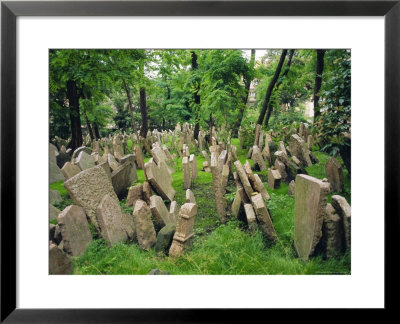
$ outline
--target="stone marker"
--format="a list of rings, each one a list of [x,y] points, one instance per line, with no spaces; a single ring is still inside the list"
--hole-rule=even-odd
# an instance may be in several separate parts
[[[96,211],[96,215],[100,229],[100,233],[104,240],[110,245],[117,243],[123,243],[128,241],[128,236],[126,226],[126,219],[122,213],[120,205],[118,200],[108,195],[105,195],[98,206]]]
[[[61,202],[62,200],[60,192],[58,190],[54,190],[50,189],[49,192],[49,203],[52,204],[57,204]]]
[[[288,166],[290,162],[289,158],[285,152],[286,152],[286,149],[284,153],[284,151],[276,151],[274,154],[277,160],[281,162],[285,165]]]
[[[299,257],[307,261],[314,252],[316,246],[319,242],[322,235],[322,229],[323,219],[327,202],[327,197],[330,187],[328,183],[307,175],[299,174],[296,177],[295,203],[294,218],[294,243],[296,251]]]
[[[313,139],[312,135],[308,135],[307,140],[307,145],[309,150],[310,150],[311,152],[313,143]]]
[[[274,165],[276,157],[275,158],[275,153],[278,149],[277,150],[277,146],[275,142],[271,140],[271,141],[268,142],[268,144],[270,155],[270,166]]]
[[[59,275],[60,274],[72,274],[73,268],[72,262],[69,256],[60,249],[56,244],[50,243],[49,248],[49,274]]]
[[[297,134],[293,134],[290,138],[289,144],[290,150],[290,152],[292,156],[296,156],[300,161],[303,167],[304,166],[310,166],[313,164],[312,163],[309,156],[308,150],[306,149],[304,140],[298,135]]]
[[[174,222],[170,219],[170,215],[169,212],[160,196],[158,196],[154,195],[150,197],[150,208],[152,215],[153,215],[155,224],[159,229],[163,227],[168,224]]]
[[[141,146],[135,146],[134,149],[136,157],[136,163],[139,169],[144,169],[144,158],[143,153],[140,147]]]
[[[254,185],[254,189],[259,193],[260,193],[263,199],[271,199],[265,187],[258,174],[254,174],[255,181]]]
[[[184,178],[184,189],[189,189],[191,186],[191,178],[189,161],[187,156],[184,156],[182,160],[182,166]]]
[[[75,256],[79,256],[83,254],[89,244],[92,243],[92,237],[84,210],[81,206],[70,205],[63,210],[58,216],[58,225],[59,225],[64,244],[63,247],[64,251],[70,255]]]
[[[233,174],[235,182],[237,189],[238,192],[241,198],[241,200],[243,203],[247,203],[250,202],[250,198],[247,195],[245,191],[238,175],[237,172],[234,172]]]
[[[277,159],[275,161],[275,168],[279,173],[281,176],[281,180],[285,182],[288,182],[288,175],[286,171],[286,167],[284,163],[283,163]]]
[[[173,240],[171,247],[169,251],[169,255],[173,257],[177,257],[181,255],[186,247],[191,244],[191,239],[194,234],[193,230],[194,222],[194,218],[197,212],[197,205],[190,203],[186,203],[180,208],[179,216],[177,222],[176,231],[174,235]]]
[[[172,201],[170,205],[170,211],[169,209],[170,218],[172,221],[172,222],[176,223],[177,220],[179,215],[179,207],[176,201]]]
[[[267,208],[261,195],[262,194],[258,194],[251,197],[251,201],[262,232],[265,237],[270,241],[272,242],[276,242],[277,240],[277,236],[271,219]]]
[[[109,195],[117,201],[117,198],[110,180],[106,172],[102,166],[97,166],[83,171],[66,181],[64,185],[69,194],[69,195],[76,205],[83,207],[87,216],[89,217],[90,221],[98,232],[99,228],[96,217],[96,211],[97,207],[105,195]]]
[[[248,160],[246,160],[243,166],[244,169],[250,182],[254,189],[254,185],[256,181],[255,177],[252,171],[251,166]]]
[[[197,166],[197,162],[196,158],[194,154],[191,154],[189,160],[190,167],[191,171],[191,177],[192,179],[196,179],[198,175]]]
[[[344,197],[337,195],[333,195],[332,198],[332,205],[338,214],[342,217],[343,221],[343,224],[345,240],[346,247],[349,251],[351,247],[351,208],[350,206]]]
[[[288,195],[290,196],[294,196],[295,194],[295,182],[293,179],[289,184],[288,191]]]
[[[134,224],[136,229],[137,239],[139,244],[142,249],[146,250],[150,250],[156,243],[156,232],[153,223],[151,219],[151,213],[150,209],[144,201],[138,200],[135,205],[133,214],[134,218]]]
[[[86,151],[81,151],[76,159],[75,163],[82,171],[93,167],[95,166],[95,163],[93,157],[85,152]]]
[[[50,145],[49,152],[49,182],[50,184],[56,182],[65,180],[64,176],[57,164],[56,157],[56,153],[54,149]]]
[[[156,164],[159,165],[161,161],[165,163],[166,163],[167,169],[171,175],[174,171],[175,172],[174,168],[168,164],[169,162],[169,160],[162,148],[158,146],[155,146],[151,151],[152,156]]]
[[[258,168],[261,171],[263,171],[267,169],[262,155],[260,150],[258,146],[253,146],[252,157],[253,162],[254,160],[254,166]]]
[[[242,204],[242,201],[239,192],[237,191],[234,198],[231,209],[232,211],[232,216],[234,216],[236,218],[240,217],[239,216],[240,208]]]
[[[61,211],[55,207],[53,205],[49,204],[49,218],[50,220],[54,220],[57,219],[58,216]]]
[[[73,152],[72,157],[74,159],[75,159],[79,156],[80,152],[84,151],[85,152],[89,155],[91,154],[91,152],[89,148],[85,146],[82,146],[78,148]]]
[[[108,154],[107,157],[107,161],[112,171],[113,171],[117,170],[120,166],[120,165],[116,160],[114,156],[110,154]]]
[[[143,184],[143,199],[149,206],[150,204],[150,199],[152,195],[153,197],[153,192],[151,187],[149,183],[150,182],[145,181]]]
[[[139,199],[144,200],[143,193],[143,185],[140,183],[136,185],[131,187],[130,186],[128,193],[126,203],[127,206],[135,206],[136,201]]]
[[[282,178],[281,175],[278,170],[270,169],[268,171],[268,187],[272,189],[276,189],[280,187],[280,183]]]
[[[205,160],[202,164],[203,166],[203,170],[208,173],[211,173],[211,169],[208,162],[206,161]]]
[[[250,233],[255,233],[258,227],[258,226],[256,217],[252,204],[244,204],[244,208],[248,226]]]
[[[172,186],[172,179],[168,171],[164,166],[166,164],[161,164],[158,166],[151,160],[145,164],[145,174],[148,181],[157,193],[165,200],[172,201],[175,195],[175,191]]]
[[[216,209],[222,223],[226,222],[226,201],[224,196],[225,192],[225,188],[222,187],[222,170],[224,163],[223,156],[220,160],[218,157],[218,152],[211,152],[211,167],[213,182],[213,186],[216,204]]]
[[[62,168],[61,171],[63,174],[66,180],[67,180],[79,173],[81,171],[79,167],[76,165],[71,164],[73,163],[67,162],[66,162]]]
[[[235,161],[234,164],[236,168],[237,172],[238,177],[239,176],[241,184],[242,184],[244,189],[246,193],[249,198],[253,195],[252,194],[254,191],[250,183],[247,175],[240,161]]]
[[[192,203],[196,204],[195,196],[194,196],[193,192],[189,189],[187,189],[186,192],[186,203]]]
[[[130,163],[125,163],[111,173],[111,180],[114,190],[118,197],[123,197],[126,192],[128,187],[131,185],[130,178],[132,166]]]
[[[326,256],[328,259],[330,258],[339,256],[342,252],[343,248],[343,230],[341,220],[341,218],[336,212],[332,205],[328,203],[325,209],[324,220],[324,230],[326,241]]]
[[[331,185],[331,187],[332,191],[337,192],[342,192],[344,189],[344,183],[343,170],[342,166],[335,158],[331,157],[330,157],[325,166],[326,173],[328,180]]]
[[[169,224],[163,227],[158,233],[156,239],[156,243],[154,248],[156,253],[167,253],[172,243],[174,234],[175,234],[176,228],[176,224],[174,223],[169,223]]]

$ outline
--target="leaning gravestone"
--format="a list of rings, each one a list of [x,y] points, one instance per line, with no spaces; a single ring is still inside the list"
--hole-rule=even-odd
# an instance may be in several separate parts
[[[50,144],[49,151],[49,182],[50,184],[56,182],[65,180],[64,176],[57,164],[56,159],[56,152],[54,148],[53,149],[54,145]]]
[[[71,205],[63,210],[58,216],[58,225],[59,225],[64,244],[63,247],[64,251],[70,255],[75,256],[79,256],[83,254],[89,244],[92,243],[92,237],[89,228],[85,213],[82,207]]]
[[[290,152],[292,156],[296,156],[300,161],[303,167],[304,166],[312,166],[312,163],[309,155],[309,151],[306,149],[304,140],[298,135],[297,134],[293,134],[290,138],[289,145],[290,148]]]
[[[341,218],[336,212],[332,205],[328,203],[325,210],[324,219],[324,234],[326,241],[326,256],[328,259],[340,255],[343,249],[343,230],[342,226]]]
[[[266,166],[262,155],[260,150],[258,146],[253,146],[252,155],[252,160],[254,161],[254,165],[261,171],[262,171],[266,170]]]
[[[58,190],[54,190],[50,189],[49,192],[49,203],[54,205],[59,203],[63,200],[62,199],[60,192]]]
[[[332,191],[336,192],[340,192],[344,190],[344,186],[343,171],[342,165],[334,158],[330,157],[325,166],[326,173],[328,180],[331,185],[331,187]]]
[[[191,186],[191,175],[189,161],[188,157],[184,156],[182,160],[182,166],[184,178],[184,189],[189,189]]]
[[[156,253],[166,253],[169,249],[172,243],[173,237],[175,233],[176,229],[176,224],[174,223],[170,223],[162,228],[157,235],[157,239],[156,244],[154,248]]]
[[[106,242],[110,245],[114,244],[129,241],[128,233],[131,229],[127,227],[127,223],[126,216],[122,212],[118,200],[114,198],[109,195],[105,195],[98,206],[96,212],[96,216],[100,229],[101,235]],[[133,227],[133,219],[131,219],[131,227]]]
[[[150,209],[152,214],[154,218],[155,224],[160,228],[161,228],[168,224],[174,222],[170,219],[170,215],[169,212],[160,196],[158,196],[154,195],[150,197]]]
[[[63,174],[66,180],[67,180],[79,173],[81,170],[78,166],[73,164],[69,162],[66,162],[62,168],[61,171]]]
[[[53,274],[57,275],[62,274],[72,274],[73,269],[72,262],[69,256],[60,249],[56,244],[50,243],[49,250],[49,274]]]
[[[76,175],[65,182],[64,186],[68,192],[72,200],[79,206],[83,207],[87,216],[88,216],[90,221],[98,232],[99,228],[96,217],[96,210],[104,196],[108,194],[113,198],[118,200],[111,182],[106,172],[102,166],[97,166],[90,169],[85,170]]]
[[[262,194],[258,194],[251,197],[252,206],[253,206],[256,216],[259,222],[260,227],[263,234],[268,240],[272,242],[276,242],[277,240],[277,235],[267,208],[261,195]]]
[[[151,213],[150,209],[144,201],[138,200],[135,205],[133,213],[135,229],[136,229],[137,239],[140,247],[145,250],[150,250],[156,243],[156,232],[153,223],[151,219]]]
[[[74,159],[75,159],[79,156],[80,152],[84,151],[85,152],[90,155],[91,153],[90,149],[85,146],[82,146],[78,148],[73,152],[72,157]]]
[[[351,208],[347,201],[344,197],[337,195],[333,195],[332,198],[332,205],[335,209],[338,214],[342,217],[343,223],[344,232],[346,248],[350,251],[351,245]]]
[[[143,200],[143,185],[140,183],[136,185],[131,187],[130,186],[128,193],[126,203],[127,206],[135,206],[136,201],[139,199]]]
[[[244,204],[244,208],[248,226],[250,233],[254,233],[257,230],[258,226],[257,221],[253,207],[251,204]]]
[[[172,201],[175,195],[175,191],[172,186],[172,179],[167,169],[164,166],[166,165],[163,163],[158,166],[151,160],[145,164],[145,174],[148,181],[154,189],[162,198],[166,200]]]
[[[300,174],[296,176],[295,188],[296,186],[295,195],[294,226],[294,243],[296,251],[299,257],[307,261],[313,253],[322,236],[322,228],[324,215],[327,202],[327,196],[329,192],[330,186],[328,182],[324,182],[316,178],[306,175]]]
[[[93,156],[90,155],[83,151],[82,152],[81,151],[76,159],[75,163],[82,171],[93,167],[95,166],[95,162]]]
[[[49,204],[49,219],[52,220],[56,220],[58,216],[61,211],[55,207],[53,205]]]
[[[111,173],[111,180],[114,190],[118,197],[121,197],[126,193],[127,189],[131,184],[130,179],[130,175],[132,167],[130,163],[125,163]]]

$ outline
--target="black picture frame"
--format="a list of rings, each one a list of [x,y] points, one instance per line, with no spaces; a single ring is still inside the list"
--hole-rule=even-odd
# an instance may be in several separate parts
[[[389,310],[396,306],[396,299],[390,297],[398,285],[398,275],[394,267],[390,266],[390,258],[395,258],[398,254],[397,243],[393,243],[393,238],[399,238],[399,208],[400,204],[399,185],[399,158],[400,152],[399,141],[400,117],[399,113],[400,95],[400,0],[388,1],[286,1],[261,0],[257,1],[76,1],[1,1],[1,243],[1,322],[10,323],[86,323],[169,322],[231,322],[236,321],[238,313],[245,310],[215,310],[210,314],[200,310],[109,309],[16,309],[16,160],[16,28],[16,17],[21,16],[385,16],[385,189],[385,309]],[[246,310],[260,313],[263,310]]]

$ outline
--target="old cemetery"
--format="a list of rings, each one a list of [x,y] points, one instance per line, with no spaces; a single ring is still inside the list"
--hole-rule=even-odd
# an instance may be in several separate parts
[[[220,141],[215,127],[210,145],[206,141],[207,133],[200,130],[198,141],[193,138],[193,127],[186,123],[169,131],[149,131],[146,139],[137,134],[119,134],[84,144],[73,152],[66,150],[61,139],[50,145],[50,274],[135,274],[158,273],[181,274],[308,274],[338,272],[350,273],[351,216],[348,175],[338,160],[323,153],[311,151],[304,140],[305,135],[291,134],[287,143],[273,132],[258,132],[255,143],[248,149],[240,146],[240,139]],[[145,146],[151,147],[150,153],[145,151]]]
[[[296,82],[285,78],[293,61],[295,71],[305,64],[311,68],[320,57],[306,51],[269,51],[269,63],[259,73],[271,70],[264,83],[268,88],[259,106],[243,102],[244,91],[237,98],[236,104],[241,107],[230,116],[223,101],[219,105],[211,106],[212,98],[207,97],[213,90],[206,81],[209,71],[216,72],[229,62],[222,60],[214,67],[208,50],[186,51],[151,54],[151,50],[132,53],[94,51],[90,59],[96,58],[106,65],[121,60],[130,69],[129,60],[138,60],[138,74],[141,62],[148,60],[159,75],[164,63],[178,58],[181,65],[187,63],[188,68],[181,71],[171,70],[171,80],[143,74],[137,97],[129,93],[136,89],[129,73],[113,76],[127,97],[96,89],[101,84],[84,79],[81,83],[67,82],[65,101],[53,100],[71,115],[69,127],[65,128],[60,124],[50,126],[49,167],[49,274],[130,274],[171,275],[194,274],[202,275],[275,274],[351,274],[351,196],[350,165],[343,148],[338,143],[340,137],[328,137],[338,129],[324,119],[329,117],[329,108],[316,119],[305,118],[304,109],[283,108],[285,82]],[[191,72],[195,76],[203,73],[201,81],[189,90],[177,87],[177,75]],[[103,120],[92,111],[101,108],[95,98],[114,101],[116,110]],[[168,88],[165,106],[160,106],[153,91],[146,96],[145,86],[157,88],[161,83]],[[85,55],[80,52],[65,53],[61,50],[50,55],[56,69],[65,55]],[[252,50],[250,60],[242,59],[250,74],[243,74],[245,78],[255,77],[254,54]],[[234,61],[244,56],[243,51],[225,50],[223,54]],[[297,84],[306,94],[292,103],[300,104],[315,90]],[[348,54],[328,51],[326,59],[328,63]],[[71,110],[80,106],[79,129]],[[62,119],[60,111],[51,109],[51,121]],[[346,140],[350,139],[349,128],[339,130]],[[238,78],[237,86],[246,89],[247,80]],[[230,92],[225,101],[235,95],[221,86],[217,93]],[[321,103],[331,107],[330,97],[326,95]],[[270,88],[276,91],[282,82],[282,89],[272,98]],[[338,74],[331,66],[326,73],[330,76]],[[176,103],[187,95],[183,108]],[[319,77],[322,71],[312,71],[310,75]],[[269,110],[270,124],[264,119]],[[73,95],[82,90],[76,102]],[[215,61],[222,54],[215,50]],[[281,73],[284,60],[288,68]],[[139,110],[131,103],[138,100]],[[224,74],[224,83],[232,81]],[[127,112],[123,118],[118,115],[121,111]],[[275,112],[269,105],[274,100]],[[237,66],[235,61],[227,73]],[[53,75],[54,83],[61,82]]]

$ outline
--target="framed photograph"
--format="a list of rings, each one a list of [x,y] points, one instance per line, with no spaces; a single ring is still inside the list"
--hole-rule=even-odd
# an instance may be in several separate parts
[[[326,308],[393,308],[394,301],[389,296],[398,281],[389,258],[396,254],[394,239],[399,233],[398,219],[399,111],[400,1],[1,1],[1,321],[10,322],[157,322],[234,321],[238,309],[249,312],[273,309]],[[193,253],[174,261],[189,246],[193,235],[208,238],[212,232],[214,241],[193,247]],[[156,247],[169,257],[143,253],[161,242],[160,232],[169,237],[165,247]],[[56,216],[50,219],[50,253],[49,257],[49,182]],[[214,215],[204,213],[211,200],[216,202]],[[118,245],[120,241],[135,241],[133,249]],[[178,182],[182,188],[174,198],[175,189],[168,180]],[[192,224],[192,217],[199,213],[202,226]],[[88,189],[78,181],[87,176]],[[284,225],[284,214],[290,214],[290,222]],[[268,257],[263,257],[260,249],[269,249]],[[229,171],[229,159],[233,160],[235,170]],[[144,225],[148,218],[153,231]],[[69,112],[78,107],[77,117]],[[227,208],[221,201],[237,206]]]

